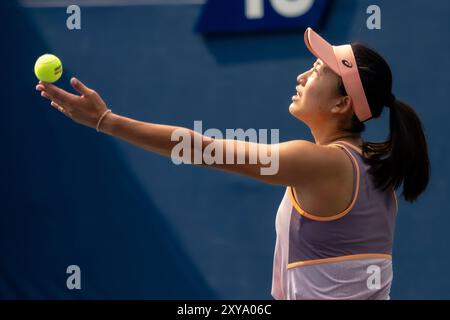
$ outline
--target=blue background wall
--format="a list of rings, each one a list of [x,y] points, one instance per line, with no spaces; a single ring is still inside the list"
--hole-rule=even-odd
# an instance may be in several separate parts
[[[32,71],[35,59],[46,51],[58,55],[64,63],[64,75],[58,84],[69,90],[68,79],[74,75],[99,92],[114,112],[144,121],[173,124],[193,128],[193,120],[202,120],[205,128],[280,128],[280,140],[312,139],[307,127],[290,116],[288,110],[297,74],[308,68],[314,60],[303,45],[303,30],[281,33],[204,37],[193,32],[201,5],[109,7],[82,7],[82,30],[67,30],[65,8],[24,8],[17,5],[7,6],[1,1],[0,16],[2,51],[0,136],[3,142],[0,163],[2,176],[0,218],[0,298],[144,298],[153,299],[186,298],[270,299],[275,214],[284,190],[242,177],[190,166],[176,166],[170,161],[71,122],[52,108],[33,90],[36,82]],[[376,1],[382,10],[382,30],[370,31],[365,27],[366,9],[373,1],[336,0],[320,32],[333,43],[342,43],[358,40],[369,44],[385,56],[393,69],[395,94],[414,106],[426,129],[432,166],[432,178],[428,189],[413,206],[401,200],[394,252],[395,273],[392,292],[393,299],[450,298],[449,217],[450,207],[448,202],[450,170],[448,134],[449,102],[450,3],[442,0],[426,6],[423,1]],[[66,287],[66,266],[78,264],[82,271],[82,291],[69,291]],[[387,133],[387,116],[369,123],[366,139],[383,140]]]

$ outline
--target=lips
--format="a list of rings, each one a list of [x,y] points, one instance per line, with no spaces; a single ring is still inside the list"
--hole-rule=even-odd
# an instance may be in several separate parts
[[[292,97],[292,101],[294,101],[300,99],[300,98],[302,94],[300,90],[299,91],[300,87],[301,86],[296,86],[295,88],[295,92],[296,94]]]
[[[296,100],[300,99],[301,96],[301,92],[297,91],[296,92],[296,93],[292,98],[293,101]]]

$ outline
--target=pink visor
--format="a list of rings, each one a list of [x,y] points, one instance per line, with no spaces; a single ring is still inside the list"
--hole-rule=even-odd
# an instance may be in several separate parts
[[[304,40],[307,47],[312,54],[323,61],[331,69],[342,78],[345,89],[350,98],[352,99],[354,111],[356,115],[361,122],[368,120],[372,117],[371,111],[365,95],[362,83],[359,74],[358,69],[351,45],[332,46],[314,31],[310,28],[307,28],[304,35]]]

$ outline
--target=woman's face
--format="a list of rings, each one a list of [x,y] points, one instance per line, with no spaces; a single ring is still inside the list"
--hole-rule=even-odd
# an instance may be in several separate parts
[[[290,113],[295,117],[305,122],[321,120],[325,121],[330,115],[330,109],[336,105],[341,97],[339,93],[339,76],[335,73],[319,59],[317,59],[312,68],[297,77],[297,83],[296,90],[297,94],[292,97],[292,102],[289,108]]]

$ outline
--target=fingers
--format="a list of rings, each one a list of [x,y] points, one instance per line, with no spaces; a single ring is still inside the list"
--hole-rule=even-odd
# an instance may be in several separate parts
[[[74,77],[72,78],[71,78],[70,82],[72,86],[76,91],[82,95],[86,95],[92,92],[93,91],[86,86],[80,81]]]
[[[54,101],[60,105],[64,105],[64,103],[56,98],[54,96],[53,98],[49,96],[45,90],[45,88],[41,85],[37,85],[36,88],[37,91],[40,91],[41,96],[49,100]]]
[[[60,105],[53,101],[50,102],[51,106],[58,110],[58,111],[63,112],[64,110]]]
[[[41,96],[51,100],[51,106],[53,107],[68,117],[73,119],[71,114],[78,109],[76,108],[81,108],[85,102],[85,96],[92,97],[92,93],[96,92],[87,87],[76,78],[71,78],[71,84],[75,90],[83,96],[76,95],[68,92],[52,84],[41,81],[36,85],[36,90],[41,92]]]
[[[52,84],[40,81],[38,85],[36,86],[36,90],[41,91],[41,95],[45,97],[55,101],[62,105],[66,104],[72,99],[76,96]]]
[[[57,101],[51,101],[50,105],[65,115],[69,117],[71,116],[71,113],[69,112],[60,105],[62,104],[55,102]],[[50,100],[52,99],[47,95],[45,91],[42,91],[38,89],[39,84],[36,88],[39,91],[41,91],[41,96],[42,96]]]
[[[50,103],[52,107],[53,107],[65,115],[69,117],[71,117],[71,114],[57,103],[53,101],[50,102],[52,103]]]

